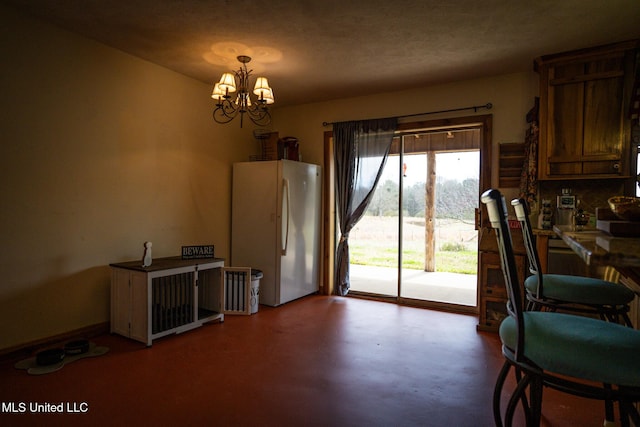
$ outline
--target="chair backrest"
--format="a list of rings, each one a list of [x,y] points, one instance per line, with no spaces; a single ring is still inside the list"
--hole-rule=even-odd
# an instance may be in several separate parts
[[[511,204],[514,208],[517,220],[520,222],[522,230],[524,244],[528,260],[529,271],[537,277],[538,284],[537,288],[536,297],[541,297],[544,295],[543,290],[543,276],[541,273],[541,266],[539,256],[536,247],[531,224],[529,217],[530,212],[527,203],[523,198],[511,200]]]
[[[521,359],[524,349],[524,335],[523,304],[522,293],[517,271],[516,262],[511,235],[508,222],[506,204],[503,196],[497,189],[489,189],[482,194],[481,200],[486,206],[491,226],[495,229],[498,247],[505,284],[508,296],[507,308],[508,314],[516,319],[517,327],[517,345],[515,350],[517,359]]]

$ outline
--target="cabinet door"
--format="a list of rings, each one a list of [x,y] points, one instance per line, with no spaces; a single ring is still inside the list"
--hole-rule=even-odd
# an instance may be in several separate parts
[[[484,295],[495,297],[502,297],[506,298],[507,296],[504,280],[504,276],[501,265],[499,254],[494,252],[483,252],[481,255],[481,290]],[[521,282],[524,280],[526,272],[526,259],[524,255],[515,255],[518,278]]]
[[[624,124],[627,109],[625,105],[624,92],[625,85],[624,72],[624,57],[620,57],[607,61],[595,61],[588,63],[586,67],[594,67],[587,71],[588,75],[604,75],[608,77],[596,78],[585,83],[584,136],[583,154],[586,160],[583,172],[589,174],[621,173],[621,169],[615,167],[616,163],[622,161],[622,148],[624,144],[624,138],[628,137]]]
[[[613,178],[629,175],[629,161],[628,157],[630,124],[626,116],[633,74],[634,50],[631,45],[624,44],[607,49],[596,49],[576,54],[557,55],[548,60],[540,59],[541,87],[540,157],[539,179],[587,178]]]
[[[147,318],[147,306],[148,302],[147,293],[147,274],[140,272],[136,272],[124,269],[114,268],[112,270],[111,295],[111,332],[146,343],[148,341]]]
[[[508,314],[505,299],[493,298],[489,298],[485,297],[480,308],[480,321],[478,327],[478,329],[486,331],[497,331],[502,321]]]

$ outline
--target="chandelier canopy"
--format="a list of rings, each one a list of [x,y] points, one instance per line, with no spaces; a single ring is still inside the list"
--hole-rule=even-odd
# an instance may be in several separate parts
[[[240,114],[240,126],[242,127],[245,113],[257,126],[265,126],[271,123],[271,117],[267,105],[274,103],[273,90],[269,87],[267,77],[257,77],[253,90],[253,94],[256,98],[252,101],[249,89],[249,80],[252,70],[247,70],[246,64],[251,61],[251,57],[242,55],[237,57],[241,65],[238,71],[224,73],[219,82],[214,85],[211,97],[217,101],[213,116],[215,122],[223,124],[231,121]],[[233,92],[238,92],[233,100]]]

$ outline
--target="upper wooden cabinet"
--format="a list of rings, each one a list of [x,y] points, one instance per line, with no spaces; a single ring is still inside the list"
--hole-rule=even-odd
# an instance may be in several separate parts
[[[534,65],[540,76],[540,128],[538,176],[540,180],[568,179],[621,178],[630,176],[630,121],[628,117],[629,105],[634,76],[635,55],[639,44],[637,40],[616,44],[545,56],[536,59]]]

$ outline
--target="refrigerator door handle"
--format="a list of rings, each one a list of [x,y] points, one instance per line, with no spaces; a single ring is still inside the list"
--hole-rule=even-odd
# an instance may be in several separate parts
[[[282,236],[281,237],[282,255],[286,256],[288,246],[289,228],[289,215],[290,203],[289,186],[289,182],[287,179],[283,179],[282,196],[282,212],[281,219],[282,217],[281,232]]]

